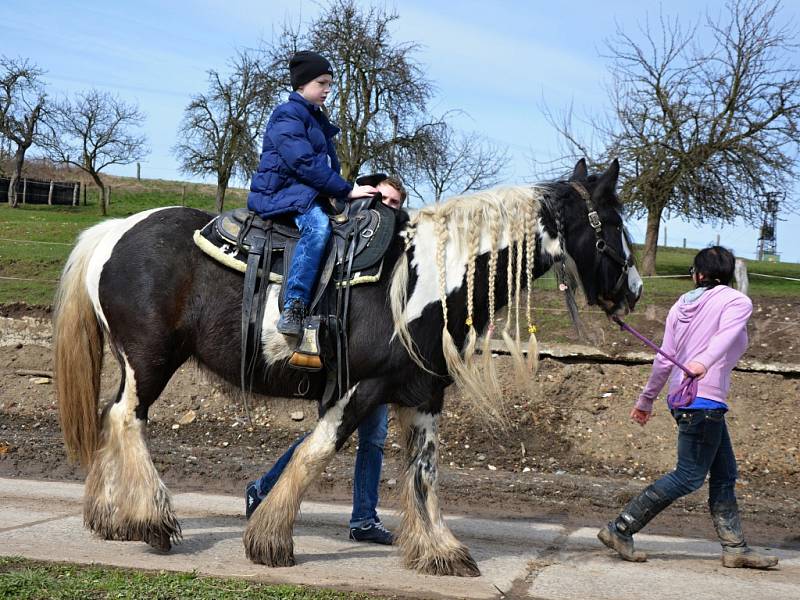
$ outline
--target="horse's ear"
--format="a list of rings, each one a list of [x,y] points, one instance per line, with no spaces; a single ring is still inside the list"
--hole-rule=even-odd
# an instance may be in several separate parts
[[[615,158],[603,174],[599,177],[598,182],[593,195],[596,200],[602,200],[613,196],[615,191],[618,180],[620,167],[619,166],[619,161]]]
[[[585,181],[588,176],[588,172],[585,158],[581,158],[576,164],[574,168],[573,172],[568,181]]]

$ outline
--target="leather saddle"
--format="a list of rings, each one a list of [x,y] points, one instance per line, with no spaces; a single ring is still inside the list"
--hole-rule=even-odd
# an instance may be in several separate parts
[[[266,220],[244,207],[221,213],[195,235],[195,241],[202,250],[220,262],[242,272],[246,270],[247,258],[254,247],[269,236],[273,258],[271,262],[270,282],[282,284],[301,234],[291,219],[285,217]],[[380,266],[394,234],[396,211],[380,203],[379,198],[372,197],[365,202],[359,201],[348,204],[344,212],[330,216],[333,232],[323,265],[327,265],[331,256],[338,255],[337,265],[341,265],[347,258],[344,252],[344,245],[352,240],[352,264],[348,278],[341,268],[334,268],[333,277],[338,284],[347,279],[351,285],[374,282],[380,275]]]

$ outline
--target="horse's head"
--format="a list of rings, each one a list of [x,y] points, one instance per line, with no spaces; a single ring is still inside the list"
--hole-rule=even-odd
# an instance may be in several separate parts
[[[619,162],[615,159],[601,175],[588,175],[585,159],[581,159],[576,165],[570,179],[554,186],[562,218],[556,221],[556,225],[561,231],[567,251],[574,261],[588,302],[592,305],[598,305],[608,314],[626,313],[633,309],[642,292],[643,283],[633,263],[629,239],[622,218],[621,205],[616,193],[616,187],[619,174]]]

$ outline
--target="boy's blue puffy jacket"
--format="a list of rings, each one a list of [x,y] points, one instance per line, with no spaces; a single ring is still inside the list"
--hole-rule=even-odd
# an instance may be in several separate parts
[[[259,166],[252,180],[248,197],[248,208],[267,218],[287,212],[306,213],[318,195],[340,198],[346,197],[353,187],[339,175],[340,166],[332,139],[341,130],[331,124],[320,108],[309,102],[296,92],[292,92],[288,101],[278,106],[271,115],[265,132]]]

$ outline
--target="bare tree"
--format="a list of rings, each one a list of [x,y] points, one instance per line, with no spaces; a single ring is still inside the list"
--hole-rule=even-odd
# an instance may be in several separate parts
[[[660,221],[665,213],[697,221],[733,221],[737,216],[753,222],[757,217],[760,201],[767,189],[785,189],[794,174],[794,157],[800,137],[800,70],[785,58],[796,49],[796,31],[779,19],[780,0],[730,0],[724,17],[706,17],[705,25],[715,42],[708,50],[698,47],[695,27],[684,29],[676,19],[661,17],[657,31],[643,26],[641,43],[621,30],[608,43],[612,77],[609,93],[614,112],[610,119],[595,121],[595,133],[604,140],[605,150],[595,159],[600,163],[618,156],[624,171],[620,195],[635,214],[648,216],[642,270],[646,274],[654,274]],[[566,122],[556,125],[566,138],[575,141],[577,137]]]
[[[117,97],[97,90],[76,94],[74,100],[65,99],[55,104],[47,121],[47,133],[40,142],[52,160],[79,168],[88,174],[99,188],[101,213],[107,215],[108,194],[99,173],[108,166],[129,164],[143,158],[148,152],[145,137],[131,131],[141,126],[144,116],[135,104],[128,104]]]
[[[225,194],[231,179],[247,180],[258,167],[260,140],[270,111],[275,105],[280,84],[265,71],[260,70],[259,62],[249,53],[240,51],[230,62],[231,72],[226,78],[214,70],[208,71],[209,87],[206,93],[195,96],[185,110],[184,116],[178,132],[179,143],[172,150],[180,162],[180,170],[185,173],[204,176],[213,175],[217,180],[216,211],[223,211]]]
[[[432,194],[434,202],[439,202],[445,195],[456,195],[497,185],[502,179],[502,175],[510,160],[507,150],[493,143],[476,133],[458,133],[447,122],[443,122],[421,129],[419,143],[400,147],[397,171],[402,177],[411,194],[423,201]]]
[[[8,192],[8,201],[12,208],[18,206],[17,191],[17,183],[21,175],[26,152],[35,141],[38,133],[38,128],[46,103],[46,96],[41,79],[43,71],[30,61],[21,58],[15,59],[0,55],[0,135],[8,140],[8,145],[14,145],[13,166]]]
[[[327,104],[331,120],[343,130],[337,140],[337,151],[344,179],[353,179],[365,164],[380,158],[384,164],[391,159],[393,147],[413,145],[419,141],[419,122],[434,88],[414,56],[419,48],[416,43],[394,41],[390,26],[400,17],[396,14],[374,6],[364,8],[355,0],[330,0],[320,15],[305,27],[286,25],[275,43],[267,43],[264,47],[264,60],[270,71],[283,78],[284,87],[289,87],[287,64],[294,51],[305,49],[317,49],[331,62],[334,72],[334,85]]]

